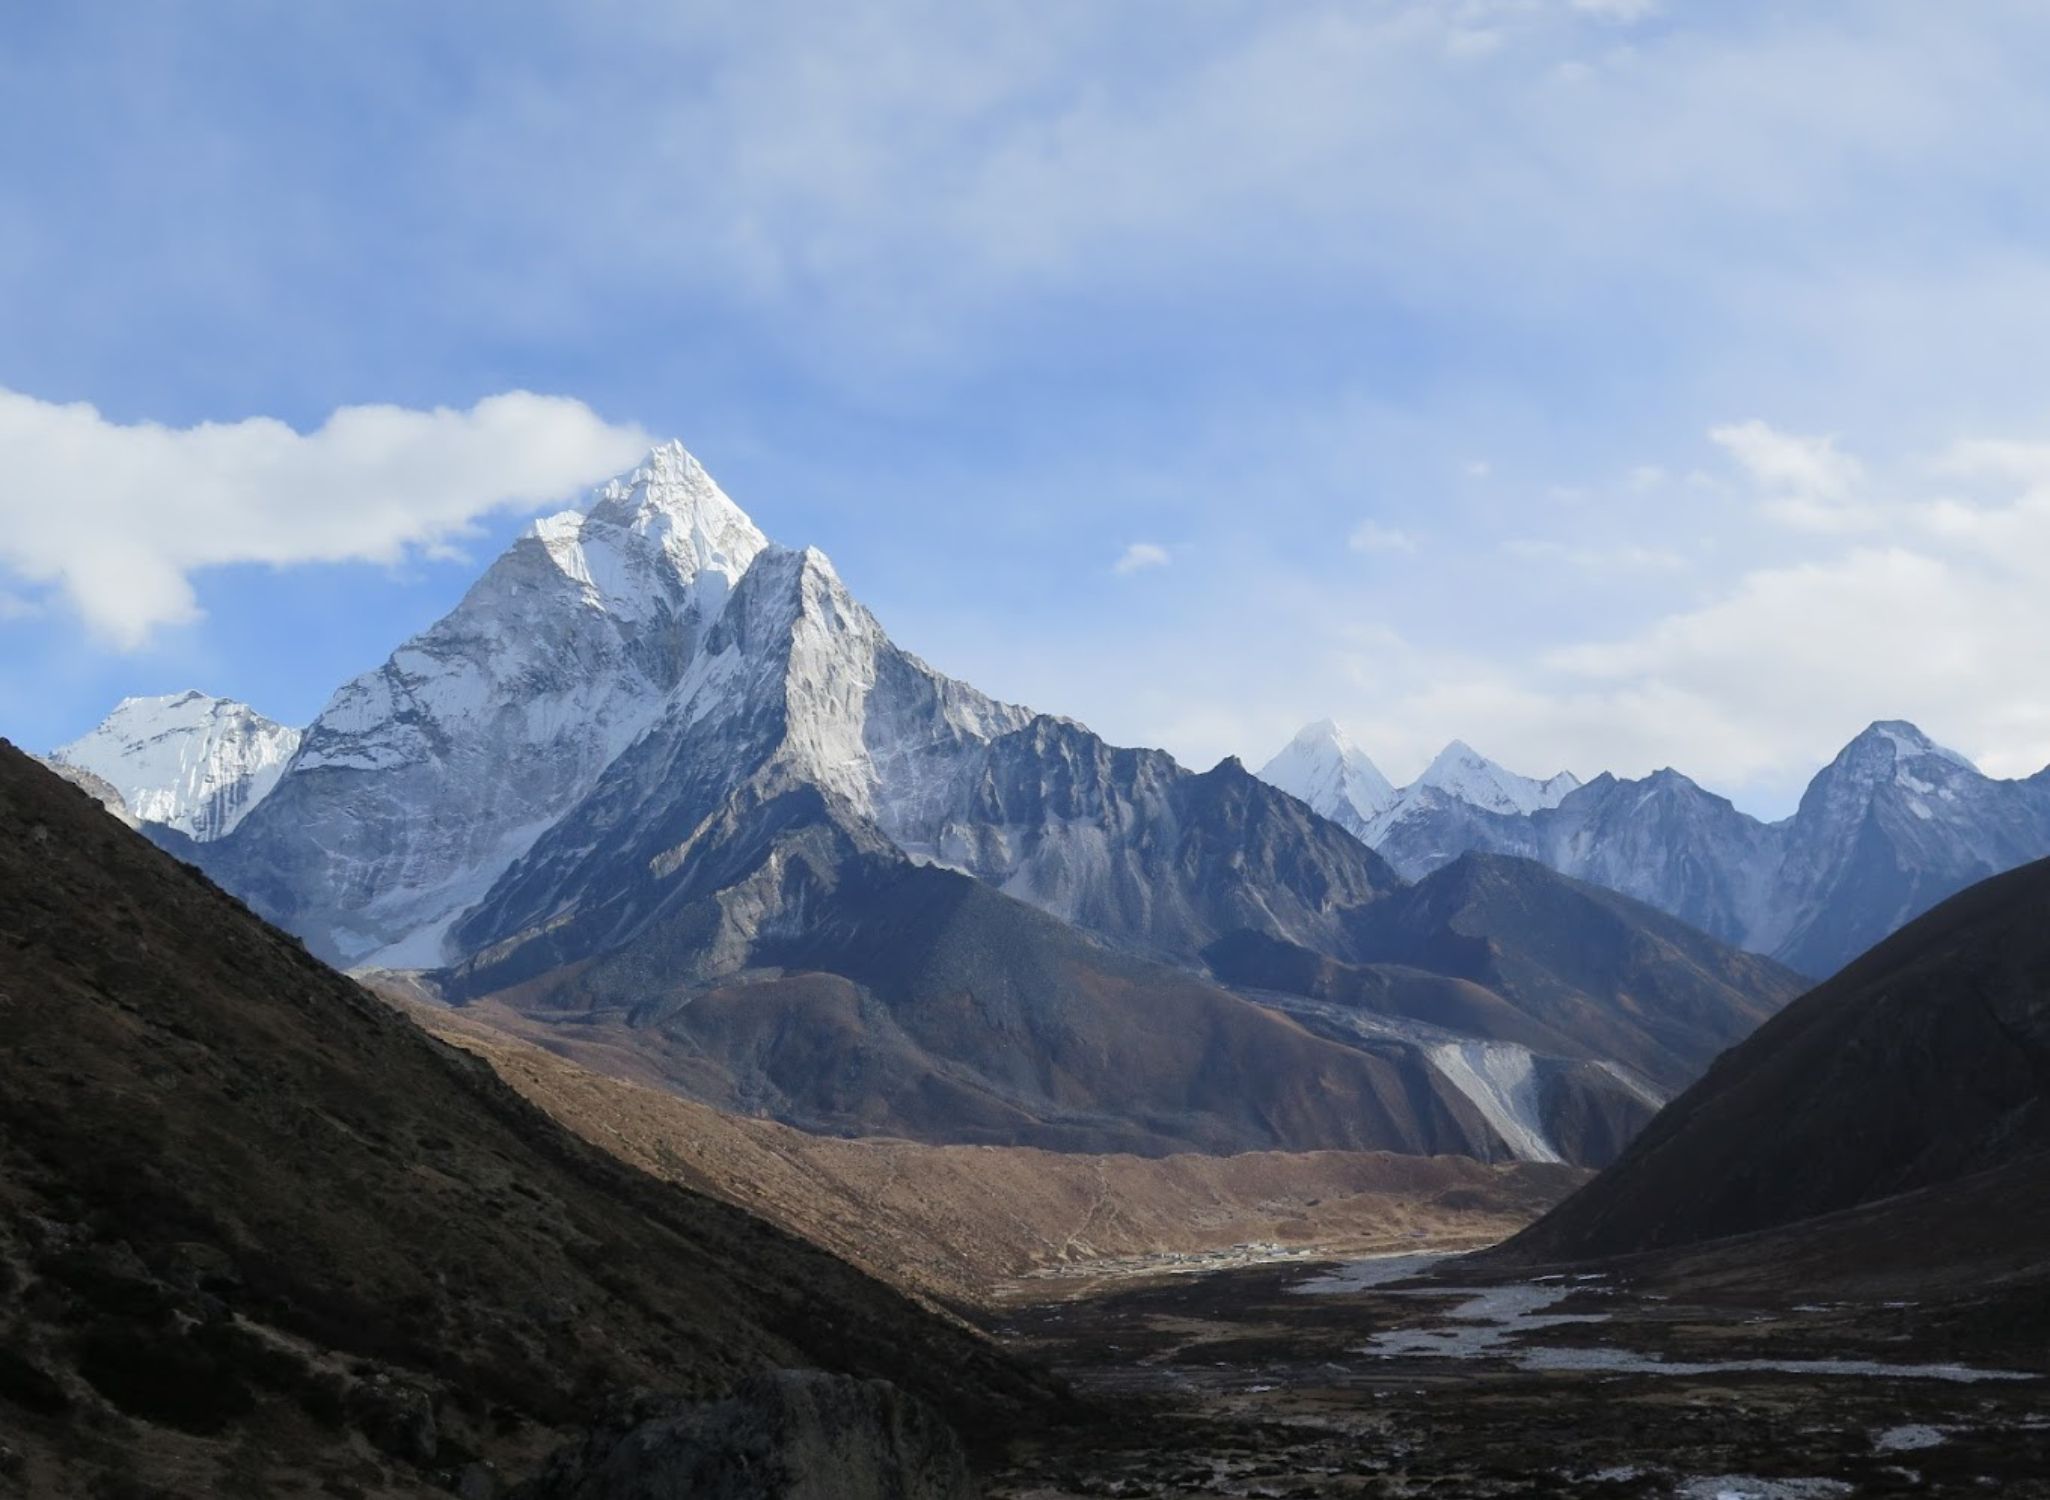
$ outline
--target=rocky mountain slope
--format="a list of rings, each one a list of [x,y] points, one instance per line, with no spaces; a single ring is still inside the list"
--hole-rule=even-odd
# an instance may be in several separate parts
[[[953,1301],[983,1306],[1052,1287],[1212,1259],[1222,1265],[1250,1244],[1352,1255],[1491,1241],[1524,1226],[1586,1177],[1575,1168],[1518,1162],[1487,1165],[1466,1157],[1354,1152],[1186,1154],[1157,1158],[976,1146],[935,1146],[894,1138],[846,1139],[799,1131],[770,1120],[729,1114],[658,1088],[622,1082],[561,1057],[562,1032],[512,1013],[415,1004],[406,1007],[420,1025],[487,1058],[510,1084],[587,1139],[649,1172],[728,1199],[838,1253],[878,1277]]]
[[[173,828],[201,842],[227,835],[273,789],[300,741],[300,731],[273,722],[243,704],[193,691],[164,696],[125,699],[93,731],[53,751],[49,759],[96,776],[115,789],[133,817]]]
[[[1501,994],[1533,1021],[1576,1039],[1589,1055],[1614,1060],[1660,1088],[1677,1089],[1697,1076],[1717,1054],[1746,1036],[1802,990],[1799,976],[1763,958],[1734,950],[1683,923],[1600,887],[1561,878],[1531,861],[1474,853],[1378,904],[1362,915],[1360,943],[1378,959],[1465,978]]]
[[[1406,878],[1418,879],[1470,850],[1517,855],[1636,898],[1738,946],[1769,955],[1812,977],[1831,973],[1915,916],[1974,882],[2050,853],[2050,774],[2013,782],[1990,778],[1904,721],[1881,721],[1860,734],[1813,781],[1794,816],[1774,825],[1755,820],[1671,769],[1631,782],[1605,774],[1545,802],[1538,795],[1561,784],[1514,777],[1489,763],[1418,779],[1356,830]],[[1306,730],[1292,748],[1283,779],[1327,816],[1351,816],[1332,780],[1348,762],[1327,738]]]
[[[1191,972],[1103,942],[958,872],[913,862],[818,788],[771,778],[700,819],[668,799],[685,776],[656,770],[647,780],[666,793],[634,813],[568,826],[563,842],[589,869],[564,902],[552,877],[506,934],[434,982],[455,1003],[492,999],[580,1038],[606,1037],[606,1066],[727,1108],[762,1112],[809,1129],[1088,1151],[1375,1149],[1593,1163],[1606,1162],[1666,1096],[1798,987],[1791,976],[1629,903],[1527,865],[1514,872],[1522,904],[1415,900],[1407,890],[1347,903],[1311,928],[1360,962],[1459,967],[1473,1003],[1426,1018],[1274,993],[1233,994]],[[1203,948],[1225,985],[1285,990],[1216,956],[1250,940],[1288,945],[1270,908]],[[1229,766],[1182,782],[1216,804],[1257,782]],[[1272,843],[1287,858],[1327,840],[1359,849],[1329,823]],[[1462,1046],[1507,1042],[1478,1074]],[[703,841],[673,868],[666,857],[680,830]],[[1502,1074],[1543,1075],[1536,1104]],[[1241,838],[1257,854],[1264,820],[1240,816]],[[1633,995],[1672,1015],[1624,1016]]]
[[[2002,1171],[2039,1185],[2050,1171],[2050,861],[1988,880],[1927,914],[1769,1021],[1663,1112],[1616,1164],[1516,1243],[1518,1253],[1549,1258],[1597,1256],[1674,1247],[1775,1228]]]
[[[1476,1109],[1407,1043],[1331,1040],[1188,973],[1099,945],[1070,927],[971,878],[858,844],[854,833],[817,818],[778,831],[739,879],[706,870],[670,904],[653,904],[632,938],[501,986],[506,969],[485,960],[439,977],[455,1001],[493,1000],[531,1019],[553,1022],[565,1045],[606,1047],[592,1062],[643,1077],[726,1109],[762,1114],[817,1131],[1094,1152],[1379,1149],[1500,1159],[1512,1153]],[[750,916],[744,931],[725,924],[736,907]]]
[[[453,614],[335,696],[274,793],[236,834],[198,855],[220,879],[337,963],[422,968],[478,955],[573,905],[617,911],[621,872],[651,859],[671,873],[704,849],[715,822],[797,790],[921,858],[957,866],[1090,928],[1168,954],[1189,954],[1225,927],[1256,920],[1303,939],[1335,932],[1335,912],[1395,883],[1375,857],[1243,773],[1204,783],[1156,752],[1115,751],[1079,727],[995,702],[896,648],[818,552],[770,545],[679,446],[601,490],[589,511],[543,520],[488,571]],[[1240,824],[1274,847],[1244,864]]]
[[[154,1494],[444,1493],[478,1463],[515,1476],[627,1386],[711,1395],[766,1367],[806,1364],[889,1377],[932,1398],[977,1433],[1046,1407],[1043,1388],[964,1329],[741,1210],[647,1178],[556,1127],[476,1061],[439,1044],[11,747],[0,752],[0,1208],[0,1391],[6,1482],[40,1497]]]
[[[106,811],[131,828],[139,826],[139,822],[129,810],[125,799],[117,788],[97,774],[66,762],[43,756],[30,756],[38,763],[86,793],[101,804]]]
[[[427,971],[450,1000],[486,999],[647,1048],[671,1088],[815,1129],[1135,1152],[1348,1148],[1604,1161],[1659,1096],[1598,1029],[1542,1055],[1508,1039],[1329,1009],[1313,997],[1235,996],[1206,976],[1204,954],[1245,933],[1359,965],[1384,961],[1372,913],[1403,881],[1357,838],[1230,760],[1198,775],[1160,751],[1115,748],[1075,723],[996,702],[897,647],[818,551],[770,544],[682,448],[670,445],[594,495],[588,508],[539,522],[489,569],[450,615],[333,697],[269,796],[221,839],[157,835],[334,963]],[[1433,774],[1443,786],[1519,808],[1555,799],[1565,783],[1526,783],[1454,746]],[[1514,989],[1552,972],[1538,959],[1496,963],[1483,987]],[[1728,1007],[1739,997],[1704,971],[1680,1006]],[[1607,992],[1556,1018],[1566,1027],[1607,1014]],[[1764,992],[1742,998],[1715,1036],[1749,1023]],[[1428,968],[1423,939],[1410,932],[1401,962]],[[1534,1000],[1502,991],[1504,1017]]]

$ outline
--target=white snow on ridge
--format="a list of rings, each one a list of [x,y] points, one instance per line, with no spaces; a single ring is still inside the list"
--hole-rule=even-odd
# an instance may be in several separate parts
[[[1431,787],[1484,810],[1504,814],[1525,814],[1556,805],[1581,784],[1570,772],[1560,772],[1543,782],[1511,772],[1482,756],[1457,739],[1447,746],[1416,781],[1415,786]]]
[[[1897,782],[1913,790],[1930,791],[1935,788],[1919,781],[1906,769],[1909,761],[1926,757],[1934,757],[1979,775],[1977,765],[1961,753],[1936,743],[1914,725],[1901,721],[1881,721],[1872,725],[1868,733],[1880,736],[1891,744],[1895,753]]]
[[[1259,771],[1260,779],[1299,799],[1320,814],[1356,830],[1395,801],[1397,791],[1372,761],[1334,722],[1328,719],[1307,726]]]
[[[1558,1163],[1565,1160],[1549,1140],[1540,1115],[1535,1059],[1529,1049],[1514,1043],[1465,1041],[1440,1044],[1426,1049],[1426,1055],[1449,1082],[1470,1100],[1520,1161]]]
[[[300,742],[301,731],[275,723],[239,702],[190,691],[171,695],[126,698],[92,731],[52,752],[53,759],[98,775],[118,790],[134,817],[176,828],[199,840],[226,835],[273,788]]]

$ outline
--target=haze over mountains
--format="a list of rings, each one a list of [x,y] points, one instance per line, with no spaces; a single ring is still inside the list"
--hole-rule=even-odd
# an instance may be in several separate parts
[[[1713,935],[1816,977],[1827,975],[1949,894],[2050,852],[2050,770],[2024,780],[1996,780],[1903,721],[1879,721],[1859,735],[1813,779],[1795,814],[1772,825],[1752,817],[1670,768],[1635,781],[1602,774],[1583,786],[1564,773],[1542,783],[1504,771],[1455,742],[1416,783],[1396,792],[1345,733],[1328,721],[1307,728],[1260,773],[1356,833],[1407,878],[1417,879],[1472,850],[1521,855],[1567,874],[1635,897]]]

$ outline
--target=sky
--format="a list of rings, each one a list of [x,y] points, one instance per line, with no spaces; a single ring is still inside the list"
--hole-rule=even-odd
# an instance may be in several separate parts
[[[2050,763],[2050,138],[2050,8],[2023,0],[1717,0],[1047,0],[574,4],[85,0],[0,9],[0,733],[38,749],[82,733],[122,695],[204,687],[295,723],[449,606],[523,523],[679,437],[774,539],[820,546],[900,643],[982,688],[1205,767],[1232,753],[1257,766],[1307,720],[1337,718],[1399,783],[1454,736],[1525,773],[1680,770],[1765,816],[1788,812],[1810,774],[1871,719],[1906,717],[2002,776]]]

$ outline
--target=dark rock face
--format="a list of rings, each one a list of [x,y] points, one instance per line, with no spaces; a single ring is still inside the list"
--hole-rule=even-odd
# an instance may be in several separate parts
[[[970,1500],[974,1493],[960,1441],[932,1409],[887,1382],[788,1369],[755,1377],[715,1404],[643,1401],[577,1446],[558,1452],[535,1479],[513,1490],[513,1500],[914,1500]]]
[[[1354,949],[1380,962],[1401,964],[1467,979],[1506,998],[1532,1022],[1573,1039],[1584,1055],[1618,1061],[1665,1090],[1691,1083],[1719,1052],[1746,1036],[1803,987],[1797,976],[1766,959],[1736,950],[1666,915],[1600,887],[1566,879],[1529,860],[1473,854],[1363,911],[1354,924]]]
[[[1664,1111],[1614,1166],[1514,1243],[1519,1255],[1553,1257],[1608,1255],[1680,1246],[1783,1226],[2000,1171],[2012,1173],[2050,1149],[2050,861],[1986,881],[1917,921],[1767,1023]]]
[[[1472,1108],[1410,1049],[1326,1039],[1189,973],[1101,946],[1060,921],[956,872],[914,864],[822,816],[781,826],[781,815],[723,848],[755,851],[717,883],[685,883],[630,939],[591,961],[527,978],[493,998],[586,1032],[607,1025],[671,1087],[709,1102],[832,1133],[903,1134],[917,1140],[1153,1154],[1271,1149],[1374,1149],[1498,1158],[1502,1147]],[[490,995],[498,971],[481,963],[446,977],[452,994]],[[744,936],[730,922],[734,911],[749,913]]]
[[[1043,716],[995,740],[964,762],[951,797],[919,823],[901,820],[893,830],[906,847],[920,849],[1056,916],[1130,947],[1184,963],[1222,935],[1249,928],[1320,949],[1342,949],[1345,915],[1401,883],[1385,861],[1340,829],[1227,759],[1207,773],[1191,774],[1162,751],[1116,748],[1071,721]]]

